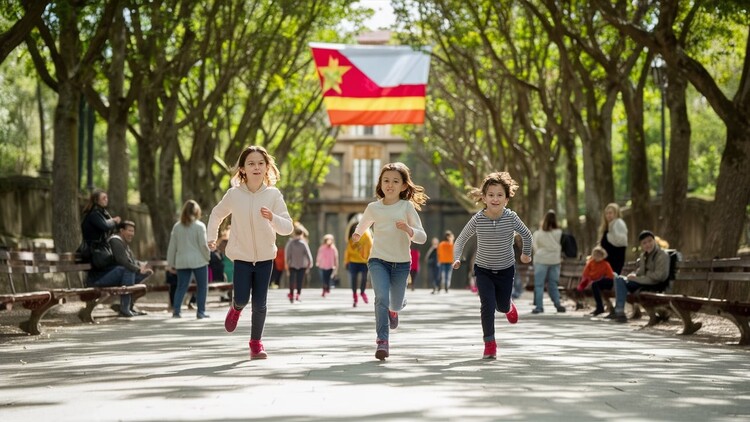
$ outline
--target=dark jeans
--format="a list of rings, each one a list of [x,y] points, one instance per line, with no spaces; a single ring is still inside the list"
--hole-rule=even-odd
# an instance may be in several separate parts
[[[123,266],[116,266],[104,273],[100,273],[92,277],[90,272],[90,277],[87,281],[87,285],[93,287],[105,287],[128,286],[140,283],[148,277],[148,275],[131,271]],[[120,306],[121,312],[128,312],[131,308],[131,295],[120,295]]]
[[[356,293],[358,286],[357,279],[358,274],[362,276],[359,284],[361,293],[364,293],[366,289],[368,270],[368,265],[365,263],[351,263],[351,261],[348,265],[348,271],[349,269],[351,287],[353,292]]]
[[[503,313],[507,313],[510,309],[515,270],[514,266],[501,270],[489,270],[475,265],[474,270],[480,303],[480,308],[481,322],[483,331],[484,341],[491,341],[495,339],[495,328],[494,323],[496,310]]]
[[[263,332],[267,310],[267,298],[273,264],[273,260],[262,261],[254,264],[246,261],[234,260],[234,276],[233,280],[234,288],[234,305],[236,309],[240,310],[244,308],[250,300],[252,293],[251,340],[260,340]]]
[[[290,268],[289,275],[289,288],[290,294],[293,294],[295,289],[297,290],[297,294],[300,294],[304,280],[306,272],[306,268]]]
[[[322,287],[327,290],[329,290],[331,286],[331,278],[333,271],[333,269],[320,269],[320,273],[322,282]]]
[[[614,283],[612,279],[605,278],[591,283],[592,292],[594,299],[596,303],[596,312],[603,312],[604,308],[601,290],[611,290],[613,287],[613,283]]]

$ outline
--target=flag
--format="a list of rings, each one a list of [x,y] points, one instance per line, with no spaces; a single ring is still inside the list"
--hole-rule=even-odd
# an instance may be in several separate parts
[[[430,62],[429,49],[417,50],[404,46],[381,46],[310,43],[314,60],[323,90],[323,101],[332,125],[424,124],[425,98]]]

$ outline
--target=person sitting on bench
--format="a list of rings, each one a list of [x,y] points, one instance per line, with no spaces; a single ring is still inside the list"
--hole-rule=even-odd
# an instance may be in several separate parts
[[[135,236],[135,222],[125,220],[117,225],[117,234],[111,236],[108,241],[112,251],[113,261],[112,265],[102,270],[91,269],[88,274],[87,285],[91,287],[105,287],[128,286],[143,282],[147,277],[153,274],[153,270],[147,267],[145,262],[140,262],[135,259],[132,251],[129,246]],[[145,315],[145,313],[132,309],[131,294],[121,295],[119,315],[123,317],[132,317],[138,315]]]
[[[629,293],[637,291],[650,291],[661,292],[665,290],[669,282],[669,275],[670,259],[668,254],[657,244],[655,234],[648,230],[643,230],[638,237],[642,251],[637,263],[637,270],[625,276],[620,275],[616,276],[615,281],[616,304],[614,312],[607,317],[621,323],[628,322],[624,310],[624,306]]]

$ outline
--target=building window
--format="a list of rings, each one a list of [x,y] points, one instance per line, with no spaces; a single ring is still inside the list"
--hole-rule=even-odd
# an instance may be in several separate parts
[[[365,126],[359,125],[353,127],[353,134],[356,136],[371,136],[375,134],[375,130],[374,126]]]
[[[381,165],[381,159],[382,149],[380,146],[368,145],[358,145],[354,147],[353,166],[353,198],[369,198],[373,197]]]

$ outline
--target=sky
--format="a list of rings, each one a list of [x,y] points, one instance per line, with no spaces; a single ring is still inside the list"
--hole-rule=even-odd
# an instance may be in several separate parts
[[[365,23],[370,29],[377,29],[383,27],[390,27],[395,21],[395,17],[389,0],[362,0],[358,3],[364,7],[372,9],[376,12],[372,19],[368,19]]]

